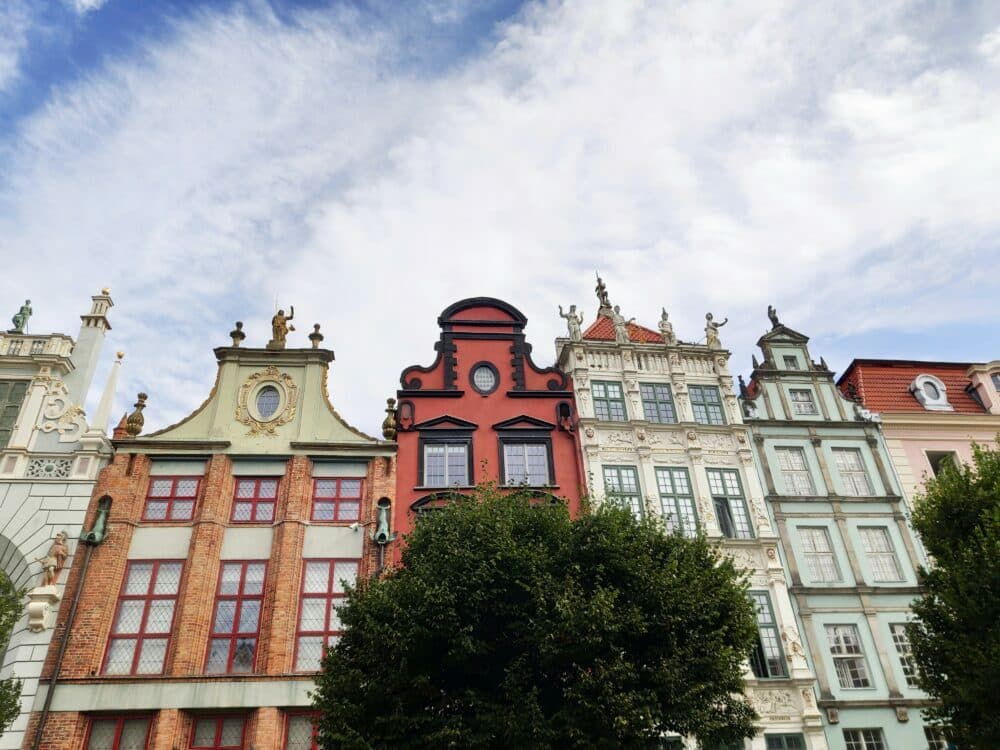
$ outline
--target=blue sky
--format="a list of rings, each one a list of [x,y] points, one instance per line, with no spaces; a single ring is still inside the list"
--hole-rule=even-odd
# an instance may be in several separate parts
[[[26,295],[33,300],[32,330],[73,332],[92,292],[110,285],[115,302],[105,369],[115,348],[126,350],[118,412],[142,389],[149,393],[148,426],[172,423],[202,402],[215,374],[211,348],[225,343],[234,320],[244,320],[249,345],[264,345],[275,303],[296,306],[300,342],[317,321],[338,357],[331,375],[332,399],[349,421],[374,433],[403,367],[432,360],[437,314],[455,299],[477,295],[501,296],[525,311],[537,360],[551,363],[553,338],[564,330],[555,305],[575,303],[593,317],[593,272],[599,268],[622,312],[652,326],[665,306],[681,339],[699,339],[706,310],[730,319],[722,339],[734,352],[733,370],[747,373],[753,344],[767,326],[766,304],[775,303],[785,323],[811,336],[813,354],[839,369],[860,355],[980,361],[1000,358],[995,299],[1000,291],[1000,7],[994,2],[719,3],[622,0],[575,2],[228,0],[209,2],[109,0],[4,0],[0,9],[0,299],[11,315]]]

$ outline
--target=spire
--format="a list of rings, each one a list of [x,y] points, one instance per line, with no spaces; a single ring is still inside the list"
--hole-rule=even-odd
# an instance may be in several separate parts
[[[100,356],[101,348],[107,331],[112,330],[107,318],[108,311],[113,305],[109,289],[103,288],[100,293],[91,297],[92,303],[90,312],[81,316],[82,323],[71,356],[75,368],[64,379],[72,403],[78,405],[85,403]]]
[[[595,288],[595,292],[599,301],[598,315],[603,315],[607,317],[611,316],[612,310],[606,286],[597,272],[597,283]]]
[[[106,385],[90,428],[97,431],[106,435],[121,365],[124,356],[124,352],[118,351],[107,380]]]

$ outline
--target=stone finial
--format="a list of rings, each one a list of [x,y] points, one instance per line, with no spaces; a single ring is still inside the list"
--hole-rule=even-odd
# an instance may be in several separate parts
[[[232,345],[234,348],[238,348],[246,337],[246,335],[243,331],[243,321],[236,321],[234,330],[232,330],[229,334],[232,339]]]
[[[598,281],[594,289],[599,301],[598,315],[604,315],[609,317],[612,311],[612,307],[609,301],[609,296],[606,286],[598,273],[596,277]]]
[[[24,304],[20,308],[16,314],[12,318],[13,328],[8,331],[8,333],[23,333],[28,320],[32,314],[31,302],[30,299],[26,299]]]
[[[388,440],[395,440],[397,436],[397,426],[395,406],[396,402],[394,398],[387,398],[386,416],[382,425],[382,432],[384,437]]]
[[[312,348],[317,349],[319,348],[320,344],[324,339],[324,335],[320,331],[320,323],[315,323],[313,327],[313,332],[308,335],[308,337],[312,344]]]
[[[141,392],[137,394],[137,401],[134,405],[135,410],[126,418],[126,432],[131,437],[135,437],[139,435],[144,424],[143,410],[146,406],[147,394]]]
[[[772,325],[772,330],[779,327],[781,324],[777,312],[776,308],[772,305],[768,305],[767,313]]]

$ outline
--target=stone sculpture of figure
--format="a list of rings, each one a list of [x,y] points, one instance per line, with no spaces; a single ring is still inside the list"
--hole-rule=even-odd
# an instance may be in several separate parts
[[[769,305],[767,314],[772,324],[772,328],[776,328],[781,325],[778,316],[776,309],[773,305]]]
[[[288,332],[295,330],[294,326],[290,326],[290,322],[294,317],[294,306],[290,306],[290,314],[286,316],[283,309],[279,309],[277,313],[272,319],[272,338],[267,345],[267,349],[284,349],[286,345],[286,339]]]
[[[622,344],[626,344],[630,343],[630,339],[627,328],[627,325],[636,319],[633,317],[627,321],[620,312],[620,306],[615,305],[610,316],[614,327],[615,337],[616,343]]]
[[[577,315],[575,304],[571,304],[568,313],[564,313],[561,305],[559,305],[559,315],[567,321],[567,325],[570,338],[573,341],[582,341],[582,327],[583,317],[582,312]]]
[[[597,283],[595,289],[599,302],[600,311],[607,311],[611,309],[607,288],[598,273],[597,278]]]
[[[58,532],[55,537],[45,557],[36,560],[42,564],[42,586],[54,586],[69,554],[66,544],[67,532]]]
[[[728,318],[726,318],[720,323],[713,322],[713,314],[709,312],[706,316],[705,335],[706,333],[706,344],[709,349],[716,349],[721,348],[721,345],[718,330],[728,322]]]
[[[666,344],[671,345],[676,344],[677,340],[673,330],[673,326],[669,321],[669,316],[665,308],[661,308],[661,318],[659,322],[658,327],[663,337]]]
[[[24,329],[29,318],[32,314],[32,309],[30,305],[31,301],[28,298],[16,314],[12,318],[12,320],[14,327],[10,332],[19,333],[24,333]]]

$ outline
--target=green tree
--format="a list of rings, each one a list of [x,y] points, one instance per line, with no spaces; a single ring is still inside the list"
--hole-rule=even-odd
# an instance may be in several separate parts
[[[24,592],[16,589],[6,574],[0,569],[0,659],[6,652],[12,632],[22,613],[22,599]],[[0,682],[0,736],[10,726],[20,712],[21,681],[12,676]]]
[[[948,738],[964,750],[994,750],[1000,746],[1000,714],[997,710],[997,697],[1000,693],[1000,452],[974,445],[972,465],[947,466],[938,476],[927,480],[924,494],[916,500],[913,523],[934,563],[930,569],[921,571],[925,592],[912,608],[917,619],[910,627],[910,638],[922,688],[940,703],[926,712],[932,722],[944,728]]]
[[[706,539],[667,535],[654,522],[636,522],[628,511],[607,508],[572,521],[563,503],[538,504],[524,491],[506,492],[484,484],[472,496],[424,516],[407,538],[401,568],[350,591],[340,615],[346,630],[337,646],[328,652],[313,695],[321,748],[658,748],[664,730],[697,736],[706,746],[729,746],[754,733],[755,714],[743,696],[742,667],[757,639],[756,619],[741,575]]]

